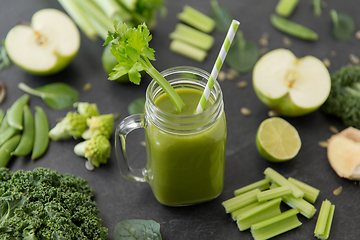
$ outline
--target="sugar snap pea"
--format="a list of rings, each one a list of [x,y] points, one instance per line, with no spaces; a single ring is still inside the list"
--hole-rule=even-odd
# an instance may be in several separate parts
[[[313,41],[318,39],[318,34],[310,29],[306,27],[296,23],[288,20],[282,17],[272,14],[270,19],[273,26],[279,30],[283,32],[298,38],[306,40]]]
[[[49,125],[46,113],[44,111],[41,107],[37,106],[35,108],[35,118],[34,116],[35,122],[35,129],[34,144],[32,152],[31,159],[34,160],[42,156],[45,152],[48,146],[49,142],[48,131],[49,133]]]
[[[277,5],[275,10],[277,14],[278,14],[284,17],[289,17],[293,12],[298,4],[299,0],[279,0],[278,4]]]
[[[35,128],[34,123],[34,119],[30,109],[28,105],[24,105],[24,127],[21,138],[20,142],[15,150],[10,154],[17,156],[25,156],[29,154],[32,150],[34,142]]]
[[[23,118],[23,111],[24,105],[26,105],[27,104],[29,100],[29,96],[28,94],[24,94],[14,102],[10,108],[8,109],[7,118],[9,125],[16,129],[22,130],[23,128],[22,124]]]
[[[9,126],[7,119],[7,113],[4,117],[0,126],[0,134],[8,128]]]
[[[6,167],[8,163],[12,156],[11,153],[12,152],[15,150],[19,143],[21,138],[21,134],[17,134],[4,143],[0,148],[0,167]]]
[[[0,134],[0,146],[1,146],[8,140],[16,134],[19,133],[19,130],[14,128],[10,126],[11,127],[9,127],[1,133]]]

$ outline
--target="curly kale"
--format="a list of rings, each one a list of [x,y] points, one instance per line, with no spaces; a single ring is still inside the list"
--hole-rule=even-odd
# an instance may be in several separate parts
[[[355,127],[360,129],[360,66],[346,66],[341,69],[337,72],[331,76],[331,90],[328,98],[321,108],[322,112],[329,114],[334,115],[340,118],[346,125]]]
[[[5,168],[0,168],[0,233],[1,239],[8,240],[41,240],[45,239],[78,240],[85,240],[89,239],[94,240],[106,239],[108,232],[107,228],[101,226],[102,221],[98,216],[99,211],[95,202],[91,200],[94,194],[93,190],[87,183],[87,181],[68,174],[61,174],[51,169],[37,168],[32,171],[26,171],[20,170],[16,172],[12,172]]]

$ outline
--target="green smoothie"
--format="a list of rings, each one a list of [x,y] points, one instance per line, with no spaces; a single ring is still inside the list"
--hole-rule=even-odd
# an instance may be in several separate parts
[[[178,131],[168,131],[162,130],[149,121],[146,127],[147,155],[148,160],[146,170],[146,174],[155,196],[160,203],[171,206],[179,206],[203,202],[214,198],[220,194],[223,188],[226,136],[226,121],[224,111],[221,115],[210,127],[197,131],[193,131],[189,133],[182,133]],[[155,104],[163,111],[177,115],[185,116],[193,115],[202,93],[201,91],[194,89],[181,88],[176,90],[186,105],[181,113],[178,112],[169,98],[164,94],[154,100]],[[211,102],[209,102],[207,108],[211,106]]]

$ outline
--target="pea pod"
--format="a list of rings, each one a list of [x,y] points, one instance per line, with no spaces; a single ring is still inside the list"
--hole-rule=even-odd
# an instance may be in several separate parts
[[[288,20],[282,17],[272,14],[270,19],[273,26],[279,30],[283,32],[298,38],[306,40],[313,41],[318,39],[318,34],[310,29],[294,22]]]
[[[1,146],[8,140],[16,134],[19,133],[19,130],[12,127],[9,127],[1,133],[0,134],[0,146]]]
[[[15,150],[19,143],[21,138],[21,134],[17,134],[4,143],[0,148],[0,167],[6,167],[8,163],[12,156],[11,153],[12,152]]]
[[[48,146],[49,142],[48,131],[49,133],[49,125],[46,113],[44,111],[41,107],[37,106],[35,108],[35,118],[34,116],[35,122],[35,131],[34,144],[32,152],[31,159],[34,160],[42,156],[45,152]]]
[[[293,12],[298,4],[299,0],[279,0],[278,4],[277,5],[275,10],[277,14],[278,14],[284,17],[289,17]]]
[[[24,129],[22,133],[21,139],[19,144],[15,150],[12,154],[12,155],[19,156],[25,156],[29,154],[32,150],[34,142],[35,128],[34,123],[34,119],[30,109],[28,105],[24,105]]]
[[[22,120],[23,122],[23,111],[24,105],[26,105],[27,104],[29,100],[29,96],[28,94],[24,94],[24,95],[17,99],[8,110],[7,114],[7,118],[9,125],[16,129],[21,130],[23,129]]]
[[[9,126],[7,119],[7,113],[4,117],[0,126],[0,134],[6,130]]]

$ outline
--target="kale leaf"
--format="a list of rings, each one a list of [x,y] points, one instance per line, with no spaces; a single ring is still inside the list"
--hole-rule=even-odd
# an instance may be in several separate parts
[[[53,239],[64,240],[85,240],[89,239],[94,240],[106,239],[108,232],[107,228],[101,226],[102,221],[98,216],[99,211],[96,204],[92,199],[94,192],[85,180],[68,174],[60,174],[54,170],[43,168],[37,168],[32,171],[27,171],[19,170],[13,173],[6,168],[0,168],[0,233],[2,239],[21,240]]]

